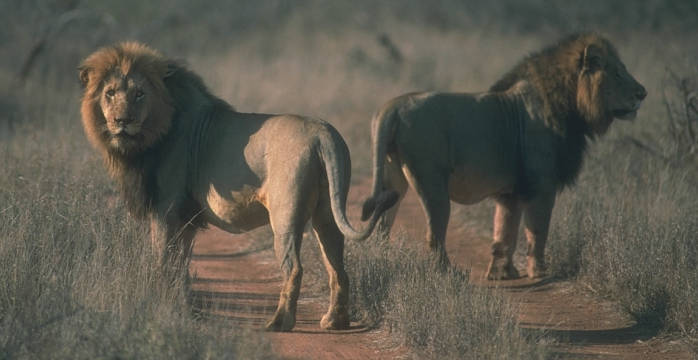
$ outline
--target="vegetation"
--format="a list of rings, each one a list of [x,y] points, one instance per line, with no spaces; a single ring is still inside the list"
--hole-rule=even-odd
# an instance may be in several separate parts
[[[430,358],[465,359],[543,359],[547,353],[543,347],[536,344],[536,338],[525,336],[517,326],[517,308],[508,303],[505,298],[493,290],[480,287],[469,283],[469,274],[453,267],[447,271],[438,271],[438,265],[432,258],[416,252],[407,246],[399,246],[401,241],[394,238],[392,242],[380,241],[350,247],[348,261],[350,276],[353,281],[352,294],[356,315],[366,321],[383,322],[395,337],[396,342],[407,344],[423,356]]]
[[[270,347],[260,333],[230,328],[225,323],[212,321],[196,322],[186,304],[181,284],[168,285],[163,282],[145,237],[147,231],[143,225],[130,219],[114,196],[96,158],[75,155],[84,152],[75,146],[56,141],[56,137],[70,136],[58,130],[23,136],[20,145],[15,139],[8,142],[1,153],[5,170],[0,179],[0,212],[0,276],[4,279],[0,285],[0,358],[271,358]]]
[[[643,0],[625,4],[598,0],[552,6],[548,0],[508,1],[484,4],[447,0],[424,2],[324,1],[206,2],[171,1],[166,4],[131,1],[9,1],[0,4],[0,277],[0,358],[265,358],[273,356],[263,333],[233,328],[223,320],[193,321],[179,285],[163,286],[146,241],[147,228],[127,217],[98,158],[84,137],[79,122],[77,64],[98,46],[125,39],[143,40],[168,55],[184,59],[215,91],[242,111],[302,113],[331,121],[346,139],[352,152],[354,180],[369,176],[369,123],[372,113],[388,98],[412,90],[478,91],[486,89],[523,56],[571,31],[592,29],[606,33],[617,46],[623,62],[650,93],[634,123],[615,123],[610,133],[593,146],[576,187],[563,193],[554,212],[548,254],[553,274],[580,279],[601,295],[616,299],[639,320],[660,330],[693,340],[698,354],[698,277],[696,273],[698,241],[698,165],[696,157],[696,76],[698,64],[696,2]],[[428,262],[398,243],[373,242],[347,248],[347,261],[353,285],[354,315],[391,328],[397,340],[429,356],[457,358],[486,354],[494,358],[540,358],[545,352],[516,328],[515,310],[494,292],[469,285],[466,274],[460,271],[436,272]],[[489,219],[476,226],[490,230]],[[314,271],[307,267],[310,283]]]
[[[673,93],[670,99],[665,97],[667,122],[664,137],[654,135],[643,141],[627,136],[606,144],[594,151],[576,190],[564,194],[556,211],[551,236],[554,240],[549,254],[554,273],[560,276],[577,276],[603,295],[618,300],[639,322],[654,326],[657,330],[681,332],[698,345],[698,279],[696,275],[698,235],[698,161],[694,131],[698,124],[698,117],[695,81],[698,76],[677,78],[672,74],[665,93]]]

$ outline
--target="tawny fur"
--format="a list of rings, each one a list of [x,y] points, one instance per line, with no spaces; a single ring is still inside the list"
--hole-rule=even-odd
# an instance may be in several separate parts
[[[449,263],[444,244],[450,209],[450,201],[467,204],[475,203],[489,197],[496,200],[492,257],[487,276],[492,279],[516,278],[519,274],[512,261],[519,225],[522,217],[528,244],[527,276],[534,278],[544,275],[544,248],[556,193],[573,184],[580,170],[588,140],[605,133],[614,118],[633,119],[646,93],[645,89],[628,73],[611,43],[596,33],[573,34],[549,47],[524,59],[484,93],[411,93],[391,100],[379,110],[372,122],[373,152],[373,195],[364,202],[364,216],[368,218],[376,204],[375,195],[387,189],[397,191],[402,197],[409,186],[416,190],[425,211],[428,244],[444,265]],[[390,229],[398,206],[385,213],[383,228]]]
[[[293,115],[246,114],[237,112],[229,105],[211,94],[198,76],[181,65],[138,43],[123,43],[97,50],[80,65],[80,78],[84,88],[81,110],[84,129],[89,140],[101,153],[111,176],[115,179],[131,213],[151,220],[151,239],[154,249],[162,255],[162,266],[186,276],[196,230],[210,223],[232,233],[241,233],[270,223],[274,234],[274,246],[285,280],[276,313],[267,325],[267,329],[285,331],[294,327],[296,307],[302,275],[299,253],[305,225],[311,218],[329,276],[330,292],[329,310],[320,323],[323,328],[345,328],[349,326],[348,304],[348,280],[343,263],[344,237],[360,240],[368,236],[382,213],[396,201],[396,194],[383,193],[370,222],[360,230],[355,230],[347,221],[345,209],[351,169],[348,149],[338,132],[326,122]]]

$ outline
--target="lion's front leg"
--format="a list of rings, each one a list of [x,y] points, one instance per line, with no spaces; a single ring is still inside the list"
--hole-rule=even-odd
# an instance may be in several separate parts
[[[546,266],[545,265],[544,253],[549,227],[551,215],[555,200],[555,192],[538,195],[526,205],[524,212],[524,220],[525,232],[527,240],[527,273],[529,278],[539,278],[545,275]]]
[[[513,263],[513,257],[516,247],[516,243],[521,216],[521,206],[518,200],[512,196],[502,196],[497,199],[495,213],[493,234],[494,240],[492,244],[492,257],[487,270],[487,278],[493,280],[514,279],[519,277],[519,274]]]
[[[182,283],[185,294],[189,295],[189,273],[188,269],[193,245],[193,240],[196,230],[194,226],[183,221],[173,214],[151,214],[151,244],[154,252],[159,258],[160,267],[164,279],[169,287],[175,286],[179,283]]]

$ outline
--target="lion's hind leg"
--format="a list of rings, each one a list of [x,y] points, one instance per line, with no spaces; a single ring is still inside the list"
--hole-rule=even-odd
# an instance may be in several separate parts
[[[415,163],[414,166],[408,166],[405,174],[410,184],[417,193],[425,215],[427,228],[426,238],[429,248],[436,257],[437,262],[441,268],[445,269],[451,265],[447,255],[445,245],[447,228],[450,215],[450,199],[448,191],[447,176],[443,171],[433,164],[427,163]]]
[[[270,217],[274,238],[274,248],[276,256],[280,264],[284,280],[283,286],[276,311],[272,318],[266,325],[266,329],[272,331],[289,331],[295,326],[296,318],[297,301],[299,297],[303,272],[300,260],[300,250],[305,221],[301,221],[297,206],[290,206],[285,209],[273,208],[270,212]]]
[[[322,317],[320,325],[323,329],[345,329],[349,327],[348,301],[349,289],[349,280],[345,271],[343,259],[344,241],[344,236],[340,231],[337,226],[331,212],[329,200],[327,196],[323,196],[320,201],[312,219],[313,227],[320,246],[329,280],[330,295],[328,312]]]

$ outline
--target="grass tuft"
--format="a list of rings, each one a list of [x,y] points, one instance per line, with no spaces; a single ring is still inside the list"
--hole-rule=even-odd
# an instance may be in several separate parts
[[[354,315],[368,322],[381,323],[388,327],[398,342],[407,345],[423,355],[430,357],[458,359],[495,359],[512,358],[529,359],[544,358],[547,351],[525,335],[517,326],[517,310],[495,291],[473,285],[469,281],[468,273],[455,268],[442,271],[431,258],[383,239],[373,238],[372,241],[350,247],[347,263],[352,281],[352,302],[354,306]]]

